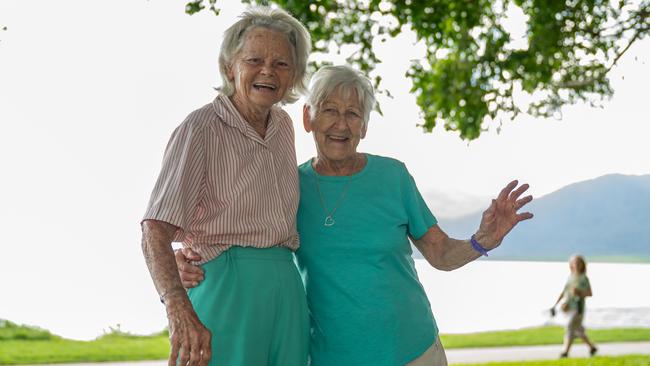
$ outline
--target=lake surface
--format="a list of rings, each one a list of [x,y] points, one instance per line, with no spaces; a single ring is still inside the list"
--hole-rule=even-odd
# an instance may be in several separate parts
[[[513,329],[550,324],[564,325],[565,318],[561,315],[551,320],[548,310],[555,302],[562,290],[569,272],[568,264],[559,262],[517,262],[477,261],[451,272],[442,272],[431,268],[424,259],[416,259],[416,267],[422,283],[429,297],[438,325],[442,333],[458,333],[504,329]],[[589,263],[587,272],[593,291],[593,297],[587,299],[585,325],[589,327],[650,327],[650,293],[647,289],[647,281],[650,277],[650,264]]]
[[[165,311],[159,300],[143,263],[136,262],[139,272],[127,271],[89,271],[83,277],[74,271],[64,277],[69,279],[61,282],[56,272],[42,278],[39,285],[31,285],[12,280],[4,281],[0,297],[0,317],[19,323],[36,325],[68,338],[81,339],[92,339],[113,327],[139,334],[148,334],[162,330],[166,325]],[[519,328],[562,323],[562,316],[551,321],[547,310],[554,303],[562,289],[569,272],[568,264],[556,262],[517,262],[477,261],[452,272],[441,272],[430,267],[425,260],[416,259],[416,267],[429,298],[441,333],[456,333]],[[647,289],[647,281],[650,277],[650,264],[629,264],[589,263],[588,274],[595,295],[587,300],[586,326],[593,327],[641,326],[650,328],[650,293]]]

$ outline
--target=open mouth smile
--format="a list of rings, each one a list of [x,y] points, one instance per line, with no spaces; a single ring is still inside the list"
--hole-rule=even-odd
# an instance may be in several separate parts
[[[256,90],[264,90],[275,91],[277,88],[277,86],[273,84],[267,83],[254,83],[253,86]]]
[[[349,137],[342,136],[328,135],[327,137],[328,139],[334,141],[332,142],[337,142],[341,143],[346,142],[349,140]]]

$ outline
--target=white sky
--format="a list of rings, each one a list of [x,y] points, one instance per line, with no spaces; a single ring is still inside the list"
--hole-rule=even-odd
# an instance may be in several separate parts
[[[159,168],[167,137],[189,112],[209,102],[215,94],[212,87],[219,85],[217,60],[222,32],[243,8],[222,2],[222,16],[216,17],[208,12],[190,17],[184,14],[184,1],[36,1],[2,0],[0,4],[0,25],[10,28],[0,36],[0,227],[4,239],[0,242],[0,318],[43,326],[66,336],[86,338],[95,336],[110,325],[121,324],[138,331],[159,330],[164,324],[141,253],[139,222]],[[649,39],[632,47],[610,75],[617,95],[600,110],[578,105],[564,110],[564,120],[538,120],[525,116],[504,124],[499,136],[493,130],[470,144],[438,127],[433,134],[424,134],[416,126],[419,112],[409,91],[411,82],[403,76],[410,59],[418,56],[418,47],[403,37],[378,51],[384,62],[378,69],[395,98],[381,100],[384,117],[372,113],[368,136],[359,150],[395,157],[406,163],[436,214],[450,217],[477,209],[513,177],[531,183],[531,193],[538,197],[571,183],[611,173],[650,174],[648,98],[650,47]],[[314,154],[312,138],[301,130],[300,102],[286,108],[295,121],[297,136],[296,146],[299,163]]]

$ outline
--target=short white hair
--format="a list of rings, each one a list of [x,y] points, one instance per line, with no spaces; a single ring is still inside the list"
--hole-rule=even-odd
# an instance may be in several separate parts
[[[311,38],[309,33],[302,23],[282,9],[274,9],[267,7],[259,6],[250,8],[241,15],[239,20],[225,31],[219,58],[219,69],[223,83],[219,90],[228,97],[235,93],[235,86],[228,76],[228,71],[236,54],[243,47],[246,35],[253,28],[261,27],[280,32],[286,35],[289,42],[292,46],[295,71],[293,83],[284,96],[281,102],[292,103],[299,99],[300,94],[304,94],[306,87],[306,76],[307,62],[311,49]]]
[[[322,104],[334,90],[339,89],[344,98],[350,97],[352,91],[356,91],[359,103],[363,112],[364,125],[367,125],[370,113],[374,106],[376,101],[373,87],[371,81],[361,72],[345,65],[338,66],[325,66],[319,69],[312,77],[309,86],[309,91],[306,104],[309,106],[311,118],[315,118]]]

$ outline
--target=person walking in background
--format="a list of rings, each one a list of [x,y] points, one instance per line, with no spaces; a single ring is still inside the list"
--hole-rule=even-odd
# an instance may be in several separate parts
[[[589,280],[586,274],[586,263],[583,257],[579,255],[574,255],[569,260],[569,265],[571,273],[562,292],[551,310],[553,315],[555,312],[555,307],[563,300],[561,310],[569,314],[569,320],[566,327],[566,331],[564,341],[564,350],[560,355],[561,359],[567,357],[573,342],[576,337],[580,337],[590,348],[590,355],[594,355],[597,351],[596,347],[587,337],[583,323],[585,311],[585,297],[592,296],[592,292]]]

